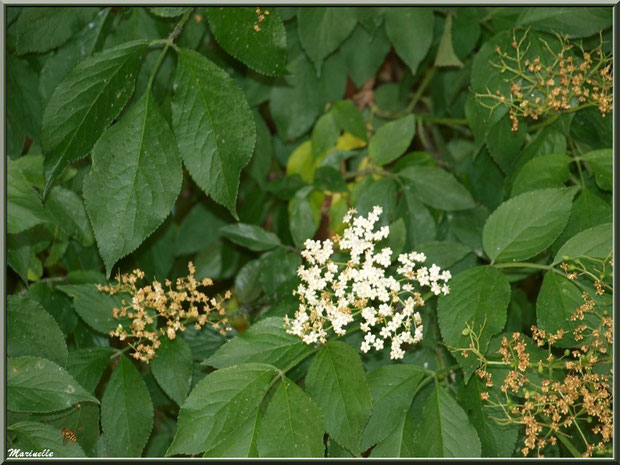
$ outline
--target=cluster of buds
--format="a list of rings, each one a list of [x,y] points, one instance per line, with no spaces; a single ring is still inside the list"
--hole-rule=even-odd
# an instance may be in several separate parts
[[[110,337],[117,337],[122,341],[127,340],[130,347],[134,350],[132,357],[147,363],[153,358],[161,343],[160,337],[164,336],[171,340],[175,339],[177,332],[185,331],[187,325],[192,324],[197,331],[208,324],[224,335],[231,330],[222,302],[231,297],[230,290],[222,297],[209,297],[198,288],[213,285],[212,280],[205,278],[199,281],[195,277],[195,268],[191,261],[188,265],[189,275],[176,280],[174,290],[171,281],[165,280],[165,289],[159,281],[153,280],[152,284],[139,287],[138,282],[144,278],[144,272],[137,269],[128,274],[118,274],[117,283],[110,285],[98,285],[98,290],[110,295],[125,294],[131,296],[131,302],[124,298],[121,301],[121,308],[113,307],[112,312],[115,319],[128,318],[132,321],[127,328],[121,322],[116,329],[110,332]]]
[[[255,13],[257,17],[257,21],[253,24],[254,29],[257,33],[261,31],[260,22],[261,24],[270,13],[269,10],[267,10],[261,11],[261,10],[260,6],[255,9]]]
[[[531,327],[531,341],[519,332],[503,337],[498,352],[502,360],[489,360],[479,352],[476,335],[469,326],[465,329],[472,342],[469,348],[457,349],[461,354],[473,353],[482,364],[476,373],[484,382],[487,387],[493,387],[492,367],[508,368],[499,389],[481,392],[481,398],[489,408],[502,413],[501,417],[495,418],[498,423],[524,425],[525,437],[521,451],[524,457],[535,451],[540,458],[546,446],[556,444],[558,440],[575,444],[582,442],[584,458],[596,453],[603,455],[611,453],[610,444],[613,439],[613,408],[611,358],[609,354],[613,345],[613,320],[585,290],[582,294],[583,302],[568,319],[567,328],[550,331],[535,326]],[[561,265],[570,280],[576,280],[578,276],[589,277],[592,282],[600,284],[594,287],[605,292],[605,287],[610,285],[600,276],[609,277],[614,273],[601,271],[612,262],[608,260],[591,260],[600,263],[599,267],[580,268],[581,261]],[[569,330],[573,333],[574,347],[562,350],[558,346]]]
[[[377,251],[376,243],[389,236],[389,226],[384,226],[375,231],[375,226],[383,210],[377,205],[366,217],[356,216],[356,210],[350,210],[343,220],[348,226],[341,237],[336,236],[324,241],[307,240],[302,255],[307,264],[299,267],[298,274],[302,282],[294,292],[299,298],[300,303],[293,319],[285,317],[286,332],[299,336],[306,344],[325,343],[330,329],[339,337],[347,333],[346,327],[354,321],[356,316],[361,316],[359,327],[365,335],[360,348],[364,353],[372,349],[382,350],[387,341],[391,348],[390,355],[391,359],[402,359],[404,355],[403,345],[415,344],[422,340],[423,332],[422,320],[418,309],[424,305],[425,299],[419,291],[424,286],[430,288],[428,296],[450,293],[447,281],[451,278],[450,271],[443,271],[435,264],[429,267],[421,265],[427,260],[424,254],[415,252],[399,255],[395,278],[386,272],[392,263],[392,251],[388,246]],[[335,248],[349,259],[345,263],[333,258]]]
[[[501,106],[508,109],[513,131],[518,131],[519,119],[529,118],[536,120],[547,115],[573,111],[592,106],[597,107],[603,117],[612,110],[612,92],[613,80],[611,55],[606,55],[602,49],[602,42],[593,50],[585,51],[581,45],[574,46],[567,38],[558,35],[559,51],[555,51],[547,42],[541,39],[544,55],[526,59],[531,43],[527,38],[528,31],[525,31],[519,40],[513,31],[512,50],[503,50],[498,46],[496,50],[500,62],[490,62],[501,73],[506,76],[505,80],[510,86],[509,94],[505,95],[499,90],[493,92],[488,89],[485,94],[475,94],[480,103],[492,111]]]

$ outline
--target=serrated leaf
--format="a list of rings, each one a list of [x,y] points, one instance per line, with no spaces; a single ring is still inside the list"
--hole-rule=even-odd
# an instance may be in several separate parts
[[[461,243],[449,241],[431,241],[416,246],[416,251],[425,254],[427,258],[426,263],[434,263],[444,269],[448,269],[464,258],[468,254],[472,252],[471,248]]]
[[[501,332],[506,324],[507,314],[507,309],[511,294],[510,284],[504,274],[498,269],[491,266],[479,266],[465,270],[453,277],[449,282],[450,293],[439,298],[437,308],[437,315],[443,341],[451,348],[468,348],[470,343],[470,337],[461,333],[468,326],[479,337],[479,350],[485,354],[491,337]],[[465,358],[458,352],[451,352],[463,370],[465,382],[467,382],[480,362],[471,355]]]
[[[180,410],[175,437],[166,454],[168,456],[178,454],[195,454],[208,451],[227,441],[232,437],[237,438],[247,422],[256,419],[257,412],[277,370],[270,365],[254,363],[233,366],[216,371],[203,378],[194,388]]]
[[[368,383],[370,387],[373,401],[373,408],[371,416],[364,430],[362,440],[361,449],[366,450],[370,447],[384,440],[393,430],[398,419],[406,417],[417,390],[417,386],[425,375],[424,370],[416,365],[399,364],[401,365],[387,365],[379,367],[368,374]]]
[[[564,260],[565,256],[572,258],[592,258],[605,259],[612,256],[613,244],[613,223],[606,223],[590,228],[575,235],[564,244],[557,253],[552,265],[554,265]]]
[[[602,149],[598,150],[592,151],[581,156],[581,158],[589,164],[594,174],[597,185],[604,190],[611,191],[613,188],[613,156],[612,149]]]
[[[332,112],[335,122],[340,129],[345,131],[362,140],[363,141],[367,141],[366,127],[363,115],[360,112],[350,100],[341,100],[333,103],[331,112]]]
[[[57,289],[63,292],[73,298],[73,305],[76,312],[90,327],[106,335],[120,324],[129,325],[131,321],[127,318],[119,319],[114,319],[112,311],[114,307],[120,308],[122,299],[131,299],[128,295],[122,294],[109,295],[103,292],[99,292],[95,284],[81,284],[77,285],[58,285]]]
[[[301,263],[301,257],[296,253],[287,251],[283,248],[278,248],[261,256],[261,263],[259,279],[264,291],[268,295],[272,295],[285,283],[296,276],[296,271]]]
[[[484,227],[482,236],[483,246],[486,253],[493,262],[498,261],[521,260],[529,258],[546,249],[560,234],[568,222],[572,205],[572,199],[575,194],[575,190],[570,188],[556,188],[554,189],[540,189],[524,193],[501,204],[488,218]]]
[[[90,247],[94,241],[93,233],[88,218],[83,202],[79,195],[72,191],[61,186],[56,186],[50,191],[46,201],[46,207],[50,215],[60,227],[62,231],[70,237],[74,237],[85,247]]]
[[[465,187],[460,183],[456,179],[453,175],[440,168],[428,166],[413,166],[405,168],[398,173],[411,187],[416,196],[424,203],[436,209],[451,211],[458,210],[465,210],[475,207],[475,202]]]
[[[570,175],[568,167],[572,160],[570,157],[560,154],[554,154],[536,157],[526,163],[521,169],[517,175],[512,186],[511,196],[515,196],[527,191],[541,188],[560,187],[569,179]]]
[[[93,402],[98,403],[97,399],[82,388],[68,372],[53,362],[47,359],[29,356],[21,356],[7,359],[7,409],[13,411],[38,413],[58,411],[66,409],[79,402]]]
[[[260,457],[324,457],[324,450],[323,438],[325,430],[321,410],[301,388],[287,378],[284,378],[273,395],[258,429],[257,446]]]
[[[238,7],[211,7],[206,9],[210,29],[218,43],[230,54],[254,70],[271,76],[284,74],[287,54],[286,34],[284,26],[276,9],[272,8]]]
[[[206,360],[205,364],[218,368],[223,368],[249,362],[256,362],[267,363],[283,370],[290,367],[291,362],[301,359],[313,352],[313,348],[302,342],[298,336],[287,334],[284,327],[284,319],[277,317],[271,317],[260,320],[251,326],[248,330],[225,343],[216,353]]]
[[[16,162],[7,158],[7,234],[14,234],[20,233],[32,227],[42,223],[48,222],[50,218],[42,203],[39,195],[28,181]]]
[[[251,224],[238,223],[225,226],[220,228],[220,233],[225,237],[237,244],[254,251],[261,251],[270,250],[281,245],[280,239],[274,233],[265,230],[259,226]]]
[[[336,50],[341,43],[352,33],[357,23],[355,9],[346,7],[316,7],[303,7],[299,8],[297,17],[299,38],[306,53],[315,65],[317,77],[321,74],[322,65],[326,57]]]
[[[215,446],[204,453],[204,457],[217,458],[232,457],[230,458],[249,457],[258,457],[258,452],[256,443],[258,434],[258,427],[264,414],[258,408],[233,434],[225,438]]]
[[[235,278],[235,288],[237,297],[240,303],[247,303],[257,298],[261,292],[261,288],[259,279],[260,267],[260,259],[256,259],[248,262],[240,268]]]
[[[139,457],[150,436],[153,425],[153,407],[148,389],[141,374],[129,359],[121,354],[119,362],[106,385],[101,404],[101,424],[107,449],[111,456],[126,457]]]
[[[32,52],[45,52],[61,45],[90,21],[97,12],[97,8],[55,7],[35,7],[25,8],[20,15],[16,23],[17,43],[17,51],[21,54]]]
[[[337,341],[330,341],[317,354],[312,361],[306,377],[306,390],[315,402],[321,407],[325,421],[326,429],[330,436],[357,455],[361,454],[361,439],[364,428],[370,417],[372,408],[372,399],[364,370],[358,353],[348,344]]]
[[[164,220],[170,213],[181,187],[182,170],[175,139],[149,91],[139,101],[135,103],[119,122],[103,134],[93,149],[91,170],[84,180],[83,193],[86,206],[97,241],[98,248],[105,264],[107,276],[111,275],[112,267],[117,261],[137,248]]]
[[[113,349],[106,347],[87,347],[89,348],[80,349],[69,352],[67,363],[67,371],[89,392],[94,392],[102,376],[105,369],[110,362],[110,358],[113,353]]]
[[[141,57],[147,46],[147,42],[143,40],[136,40],[105,50],[86,59],[76,66],[60,83],[54,91],[43,113],[41,140],[41,145],[45,156],[44,163],[47,190],[68,164],[87,155],[107,127],[120,113],[127,103],[134,91],[136,77]]]
[[[391,8],[386,11],[385,18],[385,22],[386,32],[393,45],[396,52],[409,67],[415,76],[418,66],[427,54],[432,42],[434,21],[432,8],[426,8],[404,7],[402,8]]]
[[[427,399],[422,412],[422,419],[415,429],[414,452],[416,457],[444,457],[448,458],[473,457],[481,457],[480,439],[465,413],[452,396],[445,391],[439,384],[435,382],[435,388]]]
[[[196,183],[213,199],[227,208],[237,220],[236,204],[240,172],[248,164],[253,153],[256,139],[256,131],[252,113],[242,91],[226,72],[198,53],[190,50],[182,49],[179,55],[174,87],[175,91],[172,104],[172,120],[180,151],[185,164]]]
[[[183,338],[177,337],[173,340],[166,338],[161,338],[161,344],[150,364],[152,372],[157,382],[161,387],[178,405],[182,405],[189,392],[193,370],[193,363],[191,350],[189,346]]]
[[[414,431],[414,416],[410,408],[402,417],[396,425],[383,440],[376,445],[369,456],[373,458],[382,457],[390,458],[395,457],[413,457]]]
[[[10,294],[7,298],[7,356],[12,357],[27,355],[46,358],[64,367],[67,362],[67,348],[64,335],[53,317],[34,299]]]
[[[54,457],[86,457],[86,456],[80,445],[73,442],[67,442],[64,438],[61,429],[41,422],[27,421],[22,421],[9,425],[8,430],[14,432],[18,437],[13,449],[23,450],[24,452],[30,450],[41,453],[45,451],[50,451]]]
[[[396,120],[386,123],[380,127],[370,140],[368,150],[370,158],[379,166],[392,162],[407,150],[415,133],[415,122],[414,115],[411,114]]]

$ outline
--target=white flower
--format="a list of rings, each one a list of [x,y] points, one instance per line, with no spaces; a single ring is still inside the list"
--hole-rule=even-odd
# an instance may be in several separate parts
[[[356,210],[349,210],[343,220],[348,226],[338,240],[306,240],[301,254],[306,262],[296,270],[301,282],[294,293],[299,297],[299,306],[293,318],[285,317],[284,321],[287,333],[299,336],[307,344],[326,343],[330,329],[337,336],[345,335],[350,324],[358,318],[364,337],[359,350],[366,353],[372,349],[381,350],[389,343],[391,359],[400,359],[404,357],[403,344],[415,344],[421,341],[423,334],[422,319],[418,308],[425,304],[421,295],[422,287],[428,287],[433,294],[448,293],[450,289],[446,283],[451,277],[450,272],[432,264],[429,268],[419,265],[428,259],[423,253],[412,252],[401,254],[397,257],[398,265],[396,271],[400,277],[391,275],[388,270],[391,265],[393,252],[388,246],[377,251],[376,243],[389,236],[389,227],[375,228],[383,209],[376,205],[366,217],[356,215]],[[348,261],[344,264],[334,262],[331,258],[335,247],[342,253],[350,255]]]

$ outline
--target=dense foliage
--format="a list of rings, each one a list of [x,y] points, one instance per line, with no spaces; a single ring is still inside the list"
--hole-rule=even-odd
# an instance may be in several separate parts
[[[258,7],[7,7],[7,21],[7,368],[8,448],[15,454],[48,450],[56,456],[125,457],[185,456],[226,457],[435,457],[610,456],[612,452],[613,257],[612,252],[612,8],[536,7]]]

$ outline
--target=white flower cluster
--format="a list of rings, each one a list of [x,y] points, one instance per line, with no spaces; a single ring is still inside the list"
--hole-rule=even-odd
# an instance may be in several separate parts
[[[298,274],[302,282],[294,293],[299,296],[300,303],[293,319],[285,317],[287,333],[299,336],[306,344],[325,343],[330,329],[338,336],[346,334],[346,326],[353,322],[356,316],[361,315],[360,328],[365,334],[360,350],[367,352],[373,348],[379,352],[388,341],[391,348],[391,359],[402,359],[404,355],[403,344],[415,344],[422,340],[423,328],[420,314],[416,309],[424,305],[424,300],[416,288],[429,287],[432,294],[449,293],[447,282],[451,277],[449,271],[442,271],[435,263],[429,268],[419,265],[426,261],[425,254],[414,252],[398,256],[398,279],[385,273],[392,262],[392,251],[388,246],[376,252],[376,243],[389,236],[389,227],[385,226],[375,232],[375,225],[383,209],[376,205],[366,218],[361,216],[354,217],[356,210],[350,210],[342,221],[350,226],[344,232],[342,238],[337,237],[323,241],[306,240],[302,255],[307,264],[299,267]],[[334,245],[342,252],[348,252],[349,260],[345,263],[333,261]]]

